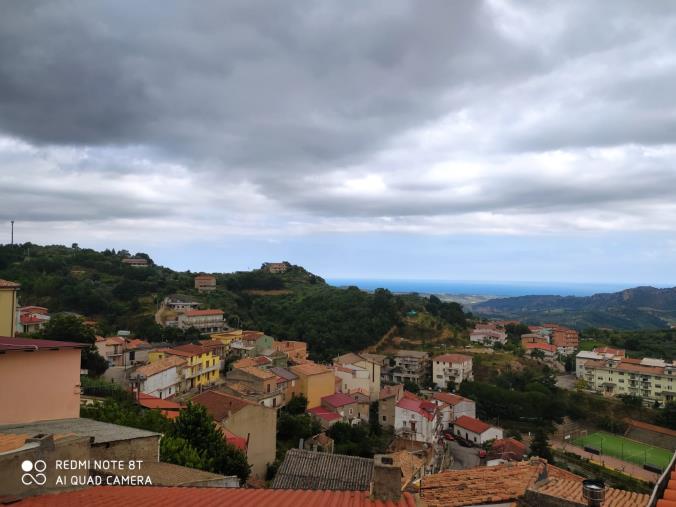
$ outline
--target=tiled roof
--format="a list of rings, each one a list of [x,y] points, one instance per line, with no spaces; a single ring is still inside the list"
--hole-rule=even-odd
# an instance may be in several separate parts
[[[232,445],[241,450],[246,451],[247,447],[247,440],[244,438],[237,435],[226,429],[223,429],[223,433],[226,439],[227,443]]]
[[[323,407],[319,406],[318,407],[314,407],[307,410],[307,412],[327,422],[335,421],[341,419],[340,415]]]
[[[454,406],[464,401],[471,402],[473,403],[473,401],[467,398],[457,395],[451,393],[443,392],[434,392],[433,399],[438,400],[451,406]]]
[[[180,404],[169,400],[160,398],[144,393],[133,393],[139,405],[145,408],[152,409],[159,409],[161,413],[170,419],[174,419],[178,417],[182,408],[184,408]]]
[[[434,403],[419,399],[414,395],[405,391],[404,393],[404,397],[397,402],[396,406],[403,409],[413,411],[421,415],[431,421],[434,417],[437,407]]]
[[[664,374],[664,368],[659,366],[651,366],[636,364],[636,362],[629,359],[623,359],[618,363],[614,363],[612,366],[608,366],[608,362],[605,360],[590,360],[585,363],[585,368],[597,368],[624,371],[631,373],[659,375]]]
[[[373,460],[359,457],[308,451],[300,449],[290,449],[279,468],[271,487],[275,489],[345,490],[356,491],[369,491],[373,470]]]
[[[227,418],[231,412],[234,414],[246,406],[258,406],[257,404],[219,391],[211,390],[199,394],[193,397],[190,401],[205,407],[214,420],[221,421]]]
[[[189,354],[192,356],[199,355],[210,352],[210,350],[201,345],[189,344],[182,345],[176,346],[168,350],[172,351],[176,351]]]
[[[272,362],[270,359],[264,356],[259,356],[254,358],[246,357],[239,360],[233,363],[232,367],[240,369],[245,368],[252,366],[261,366],[271,364]]]
[[[395,396],[399,397],[403,394],[404,388],[403,384],[396,384],[398,385],[386,386],[382,387],[379,394],[379,399],[382,400],[386,399],[390,397]]]
[[[246,373],[262,380],[267,380],[275,377],[276,375],[273,373],[255,366],[248,366],[250,367],[240,368],[240,370]]]
[[[137,375],[148,377],[167,370],[171,368],[180,366],[185,364],[185,360],[180,357],[173,355],[169,355],[164,358],[140,367],[135,370],[134,374]]]
[[[526,343],[521,345],[526,349],[537,349],[546,351],[554,353],[557,351],[557,346],[555,345],[543,343]]]
[[[496,439],[493,443],[490,451],[492,456],[494,456],[505,459],[514,459],[521,460],[527,451],[525,444],[513,438],[504,438],[502,439]]]
[[[269,369],[269,370],[280,377],[285,379],[286,380],[295,380],[299,377],[298,376],[294,374],[294,373],[287,369],[282,367],[273,367]]]
[[[5,337],[0,336],[0,351],[6,352],[9,351],[27,351],[52,350],[74,348],[85,348],[89,347],[89,344],[70,342],[23,338]]]
[[[212,309],[205,310],[192,310],[185,312],[186,317],[207,316],[223,315],[224,312],[222,310]]]
[[[394,465],[399,466],[402,472],[402,489],[404,489],[413,478],[414,475],[421,469],[424,464],[423,460],[412,453],[404,450],[396,452],[390,454],[393,460]]]
[[[160,462],[144,461],[141,468],[142,475],[150,477],[153,486],[189,486],[208,481],[223,480],[224,476],[210,472],[164,462]],[[109,471],[108,474],[120,477],[126,477],[139,475],[139,470],[132,470],[127,467]]]
[[[334,373],[326,367],[312,362],[308,362],[299,365],[291,366],[290,369],[293,373],[301,375],[307,376],[326,373]]]
[[[454,425],[470,431],[477,434],[480,434],[493,427],[492,426],[480,420],[464,415],[455,420]]]
[[[338,408],[347,405],[355,403],[355,399],[343,393],[334,393],[334,394],[322,397],[321,401],[335,408]]]
[[[415,498],[409,493],[404,493],[398,502],[384,502],[371,499],[367,491],[304,491],[264,489],[195,487],[135,486],[101,486],[84,489],[23,499],[18,505],[22,507],[72,507],[76,506],[101,507],[134,505],[141,506],[183,507],[202,506],[234,505],[238,507],[285,506],[322,507],[335,506],[358,507],[416,507]]]
[[[10,281],[2,279],[0,279],[0,289],[5,288],[20,288],[20,284]]]
[[[436,361],[450,363],[462,363],[467,362],[472,360],[471,356],[460,354],[444,354],[434,357],[433,360]]]
[[[46,322],[46,319],[35,316],[28,314],[24,314],[20,315],[20,323],[23,325],[38,324],[44,322]]]
[[[567,480],[554,477],[551,477],[530,487],[531,490],[540,494],[570,501],[584,505],[588,502],[583,498],[581,482]],[[649,496],[645,494],[641,494],[613,488],[606,488],[605,494],[604,507],[644,507],[648,504]]]

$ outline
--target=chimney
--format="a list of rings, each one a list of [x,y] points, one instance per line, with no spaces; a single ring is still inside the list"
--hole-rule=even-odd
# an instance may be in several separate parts
[[[25,440],[26,443],[35,443],[39,444],[40,450],[47,451],[53,451],[55,447],[54,442],[54,434],[37,434],[32,437]]]
[[[605,485],[603,480],[594,480],[588,479],[583,481],[582,488],[583,497],[587,500],[587,505],[590,507],[602,507],[605,497]]]
[[[402,474],[400,466],[394,464],[393,456],[389,455],[376,454],[374,458],[373,474],[371,488],[371,494],[375,499],[385,501],[396,501],[400,499],[401,495]]]

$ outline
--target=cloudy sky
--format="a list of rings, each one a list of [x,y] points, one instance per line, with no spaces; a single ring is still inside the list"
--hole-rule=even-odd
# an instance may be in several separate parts
[[[454,280],[521,280],[676,284],[676,10],[672,2],[412,1],[178,1],[27,1],[4,3],[0,20],[0,223],[0,241],[8,242],[10,218],[16,220],[15,240],[146,251],[159,262],[180,269],[227,271],[257,267],[262,261],[288,259],[326,277],[431,278]]]

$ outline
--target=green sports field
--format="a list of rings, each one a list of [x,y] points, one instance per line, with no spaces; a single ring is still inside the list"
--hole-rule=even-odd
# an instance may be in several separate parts
[[[672,455],[670,451],[616,435],[604,432],[596,432],[572,440],[572,444],[582,447],[589,446],[600,450],[602,455],[606,455],[616,457],[625,461],[631,462],[642,466],[647,463],[663,468],[668,465]]]

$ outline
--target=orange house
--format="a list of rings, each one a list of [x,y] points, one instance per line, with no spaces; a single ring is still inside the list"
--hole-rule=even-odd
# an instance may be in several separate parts
[[[55,419],[78,418],[80,407],[80,349],[87,347],[87,344],[34,339],[0,337],[0,408],[0,424],[13,424]]]

